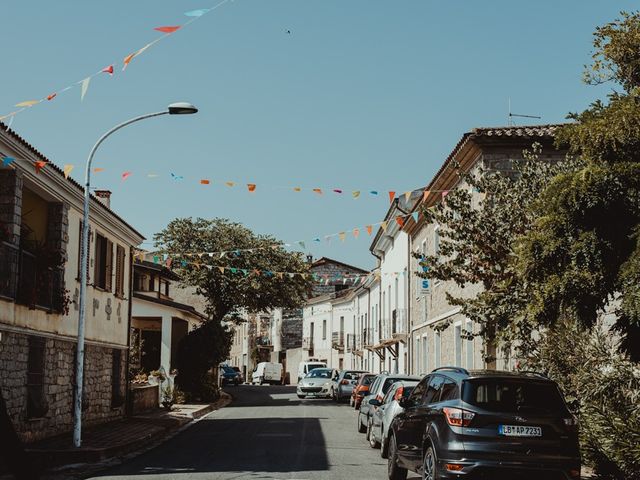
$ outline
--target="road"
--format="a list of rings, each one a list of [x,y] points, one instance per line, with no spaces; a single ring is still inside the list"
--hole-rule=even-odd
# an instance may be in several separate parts
[[[188,480],[195,479],[294,479],[298,480],[335,479],[386,479],[386,461],[380,457],[379,450],[370,449],[363,435],[356,432],[356,412],[346,404],[336,404],[330,400],[316,399],[299,400],[295,394],[295,387],[283,386],[255,386],[244,385],[227,389],[235,398],[228,407],[214,412],[163,444],[97,477],[102,480],[135,478]]]

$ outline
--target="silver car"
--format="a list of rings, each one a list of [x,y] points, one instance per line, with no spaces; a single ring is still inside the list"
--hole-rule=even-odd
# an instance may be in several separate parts
[[[299,381],[297,387],[296,391],[298,398],[304,399],[308,396],[321,397],[329,398],[331,394],[331,381],[334,371],[329,368],[315,368],[309,372],[306,376]]]
[[[351,397],[352,392],[360,376],[368,372],[360,370],[344,370],[337,373],[332,380],[331,395],[334,401],[340,402]]]
[[[367,439],[372,448],[380,447],[380,453],[382,458],[387,458],[388,454],[388,444],[387,442],[389,427],[392,421],[396,415],[404,410],[399,404],[401,398],[407,398],[419,381],[398,381],[392,385],[385,395],[382,401],[372,398],[369,403],[378,407],[370,418],[367,430]]]

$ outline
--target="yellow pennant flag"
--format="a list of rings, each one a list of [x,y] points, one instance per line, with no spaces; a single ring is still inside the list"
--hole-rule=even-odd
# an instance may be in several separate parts
[[[220,267],[217,268],[219,269],[221,273],[224,273],[225,271],[225,267],[220,266]]]
[[[30,107],[40,102],[40,100],[31,100],[27,101],[21,102],[15,105],[17,107]]]
[[[230,187],[234,187],[235,186],[235,182],[229,181],[225,182],[226,185]]]
[[[380,223],[382,229],[386,232],[387,228],[387,223],[388,222],[384,221],[382,223],[381,221],[381,225]]]
[[[405,201],[408,202],[411,196],[412,192],[413,191],[408,191],[406,192],[405,193]]]
[[[359,198],[361,192],[359,191],[353,191],[352,194],[353,198],[355,199]]]
[[[70,164],[65,164],[63,170],[65,178],[68,179],[69,176],[74,167],[74,165]]]
[[[346,237],[346,233],[345,232],[341,232],[338,234],[341,241],[344,241]]]
[[[299,192],[301,191],[301,187],[293,187],[293,189],[295,192]]]
[[[283,272],[276,272],[278,278],[282,279],[284,274]]]

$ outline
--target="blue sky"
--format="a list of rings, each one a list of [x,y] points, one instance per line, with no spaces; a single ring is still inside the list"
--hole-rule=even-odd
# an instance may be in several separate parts
[[[542,123],[563,122],[567,112],[583,110],[593,99],[604,96],[612,86],[594,88],[581,84],[582,66],[590,61],[592,33],[596,26],[614,19],[620,10],[634,10],[636,1],[567,0],[559,1],[469,0],[234,0],[164,40],[133,61],[124,73],[94,78],[82,103],[79,87],[15,117],[12,127],[58,165],[77,164],[72,176],[79,180],[87,153],[97,138],[111,126],[137,114],[160,110],[171,101],[190,100],[202,110],[195,116],[155,118],[128,128],[109,139],[96,156],[96,165],[106,170],[94,177],[94,185],[113,190],[112,208],[149,238],[176,216],[226,217],[289,242],[304,240],[313,256],[327,256],[368,268],[374,265],[365,231],[356,239],[317,244],[311,239],[382,220],[388,207],[387,190],[402,192],[426,184],[463,133],[474,127],[506,125],[508,97],[515,113],[542,115]],[[79,80],[139,48],[158,36],[153,27],[185,23],[184,11],[213,6],[216,0],[150,0],[95,2],[62,0],[2,2],[4,46],[0,115],[12,111],[15,103],[40,97]],[[309,192],[314,187],[382,192],[379,198],[364,195],[358,200],[328,192],[321,196]],[[250,195],[244,187],[200,186],[199,178],[257,184],[257,191]],[[281,187],[296,185],[307,189],[299,194]],[[123,171],[134,172],[125,183],[119,179]],[[171,172],[184,177],[184,181],[171,180]],[[161,175],[153,180],[145,176],[152,172]]]

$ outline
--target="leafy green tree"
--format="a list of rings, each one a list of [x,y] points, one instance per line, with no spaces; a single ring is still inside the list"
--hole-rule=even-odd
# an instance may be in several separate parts
[[[558,141],[583,158],[585,165],[576,171],[560,175],[548,187],[533,206],[534,228],[525,235],[518,252],[519,262],[518,272],[531,289],[533,301],[529,304],[528,313],[540,325],[551,325],[561,316],[572,315],[580,325],[591,327],[604,307],[616,310],[615,327],[621,336],[621,347],[630,353],[634,361],[640,360],[640,158],[640,13],[623,13],[622,18],[598,28],[595,33],[593,64],[585,76],[590,83],[613,81],[622,86],[623,92],[610,93],[607,105],[599,100],[582,113],[569,115],[576,122],[559,131]]]
[[[209,320],[186,336],[180,344],[177,359],[178,375],[176,380],[180,388],[193,397],[209,400],[215,396],[215,375],[210,372],[229,355],[232,333],[221,321],[239,321],[243,312],[254,313],[280,307],[291,308],[301,306],[310,287],[310,280],[307,275],[308,267],[301,254],[286,252],[282,243],[270,236],[256,234],[240,224],[223,219],[179,218],[170,222],[166,228],[154,237],[159,250],[168,253],[173,260],[172,266],[180,276],[182,283],[196,288],[196,293],[204,297]],[[223,272],[219,266],[228,267]],[[228,252],[223,255],[214,252]]]

